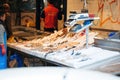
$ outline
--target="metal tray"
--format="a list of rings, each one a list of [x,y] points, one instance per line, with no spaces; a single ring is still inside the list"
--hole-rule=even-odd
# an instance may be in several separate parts
[[[50,35],[50,33],[38,30],[37,30],[34,28],[30,28],[22,26],[15,26],[11,29],[13,30],[13,34],[14,36],[24,40],[32,40],[38,38],[44,38],[42,37],[46,36]]]
[[[115,40],[109,39],[99,39],[95,38],[94,46],[99,47],[105,49],[107,49],[115,51],[120,51],[120,40],[115,39],[117,40],[113,39]]]

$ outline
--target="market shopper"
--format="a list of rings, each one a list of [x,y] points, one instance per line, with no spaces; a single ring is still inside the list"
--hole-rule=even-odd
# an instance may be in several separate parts
[[[12,38],[13,33],[12,35],[12,31],[11,20],[10,10],[10,7],[8,3],[4,3],[3,6],[5,10],[6,17],[5,22],[5,27],[7,34],[7,38],[8,40],[11,36]]]
[[[0,69],[8,68],[7,67],[7,53],[6,55],[7,44],[6,46],[7,40],[6,31],[4,27],[6,27],[4,25],[5,17],[6,19],[5,11],[3,6],[0,6]]]
[[[55,32],[53,31],[58,29],[58,20],[61,20],[62,18],[62,17],[58,8],[55,7],[54,4],[55,1],[53,0],[47,0],[48,3],[46,7],[44,8],[42,13],[41,14],[41,18],[43,19],[40,19],[44,21],[44,31]]]

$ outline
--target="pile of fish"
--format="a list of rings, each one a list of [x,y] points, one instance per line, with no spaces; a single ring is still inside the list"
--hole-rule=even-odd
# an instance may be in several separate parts
[[[62,49],[67,50],[73,48],[74,48],[78,49],[83,48],[86,43],[86,38],[85,31],[79,32],[80,33],[75,33],[69,32],[69,28],[64,28],[64,29],[57,31],[56,31],[50,35],[49,36],[45,36],[45,37],[41,39],[42,38],[38,39],[33,39],[35,40],[25,42],[25,47],[28,47],[32,49],[36,49],[42,52],[52,52],[62,50],[64,50]],[[89,32],[89,36],[88,40],[89,38],[88,43],[90,44],[94,43],[94,40],[95,36],[99,33],[93,32]]]

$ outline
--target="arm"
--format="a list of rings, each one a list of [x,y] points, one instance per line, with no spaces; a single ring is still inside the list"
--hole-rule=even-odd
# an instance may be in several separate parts
[[[58,13],[58,20],[62,20],[62,12],[60,10]]]
[[[4,34],[5,30],[3,26],[0,24],[0,44],[4,44]]]
[[[5,30],[1,24],[0,27],[0,46],[2,53],[3,56],[6,52],[6,50],[4,44],[4,34]]]
[[[45,14],[44,10],[42,11],[40,16],[42,17],[40,18],[45,18]]]
[[[40,17],[41,17],[40,22],[41,20],[41,26],[44,27],[44,20],[45,16],[44,11],[42,11]]]

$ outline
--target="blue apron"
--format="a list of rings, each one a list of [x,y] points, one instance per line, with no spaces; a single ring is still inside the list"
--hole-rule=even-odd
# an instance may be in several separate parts
[[[4,45],[6,50],[6,54],[2,55],[2,49],[0,47],[0,69],[4,69],[7,68],[7,35],[5,31],[3,37],[4,35]]]

